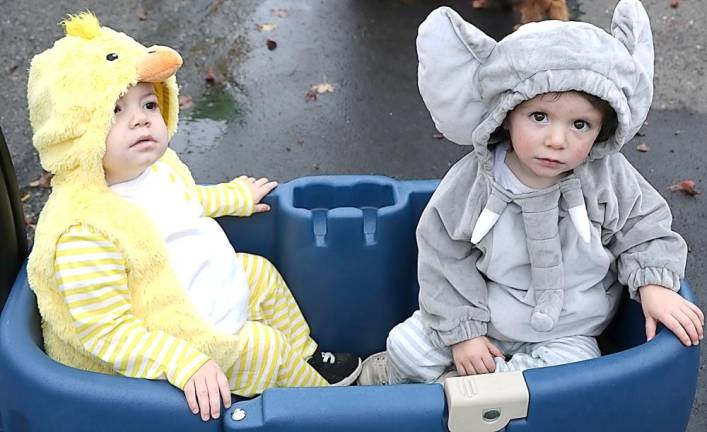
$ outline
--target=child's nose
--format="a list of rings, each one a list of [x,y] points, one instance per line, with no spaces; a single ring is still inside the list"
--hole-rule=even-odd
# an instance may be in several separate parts
[[[138,110],[132,115],[131,122],[132,127],[136,127],[149,125],[149,118],[146,114],[146,113],[141,110]]]
[[[566,144],[566,131],[561,126],[556,126],[551,129],[549,134],[546,138],[546,145],[553,148],[558,149],[563,149]]]

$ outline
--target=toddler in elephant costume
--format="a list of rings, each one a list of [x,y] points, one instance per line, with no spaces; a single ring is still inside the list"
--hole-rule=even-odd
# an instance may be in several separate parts
[[[648,17],[639,0],[621,0],[615,9],[610,34],[588,23],[550,21],[528,24],[497,43],[449,8],[435,9],[420,27],[417,40],[419,89],[438,129],[454,143],[473,146],[473,151],[453,166],[445,176],[422,215],[417,231],[419,254],[420,309],[389,333],[386,352],[375,354],[365,361],[359,384],[391,384],[409,382],[433,382],[448,370],[462,375],[521,370],[589,359],[600,355],[595,337],[604,330],[615,313],[623,285],[633,300],[641,302],[646,322],[646,336],[653,338],[658,321],[671,330],[686,345],[697,345],[703,336],[704,317],[700,309],[677,294],[685,267],[686,243],[671,227],[671,214],[665,201],[618,151],[637,132],[647,116],[653,93],[653,44]]]

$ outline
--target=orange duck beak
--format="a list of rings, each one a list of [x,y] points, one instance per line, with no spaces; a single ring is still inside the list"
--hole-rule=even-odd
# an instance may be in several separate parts
[[[151,46],[148,51],[137,63],[137,69],[138,81],[154,83],[162,82],[176,73],[182,64],[182,58],[176,51],[168,47],[160,46]]]

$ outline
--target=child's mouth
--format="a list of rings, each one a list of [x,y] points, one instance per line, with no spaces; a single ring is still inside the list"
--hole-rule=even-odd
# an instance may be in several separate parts
[[[556,167],[562,164],[563,163],[557,160],[546,158],[537,158],[541,165],[549,167]]]
[[[142,145],[151,144],[155,142],[154,138],[150,136],[141,136],[133,145],[132,143],[131,147],[141,146]]]

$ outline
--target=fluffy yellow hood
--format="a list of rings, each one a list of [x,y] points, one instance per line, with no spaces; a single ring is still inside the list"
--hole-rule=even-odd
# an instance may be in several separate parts
[[[56,175],[55,181],[77,180],[84,186],[96,185],[105,187],[102,159],[105,152],[105,142],[111,124],[115,102],[131,86],[139,82],[150,82],[154,84],[162,114],[167,126],[170,139],[176,130],[178,115],[178,90],[174,74],[182,63],[180,55],[170,48],[159,46],[145,47],[127,35],[102,26],[93,14],[86,12],[70,17],[62,23],[67,35],[55,42],[53,47],[35,56],[31,62],[28,84],[28,102],[34,145],[38,151],[43,168]]]

